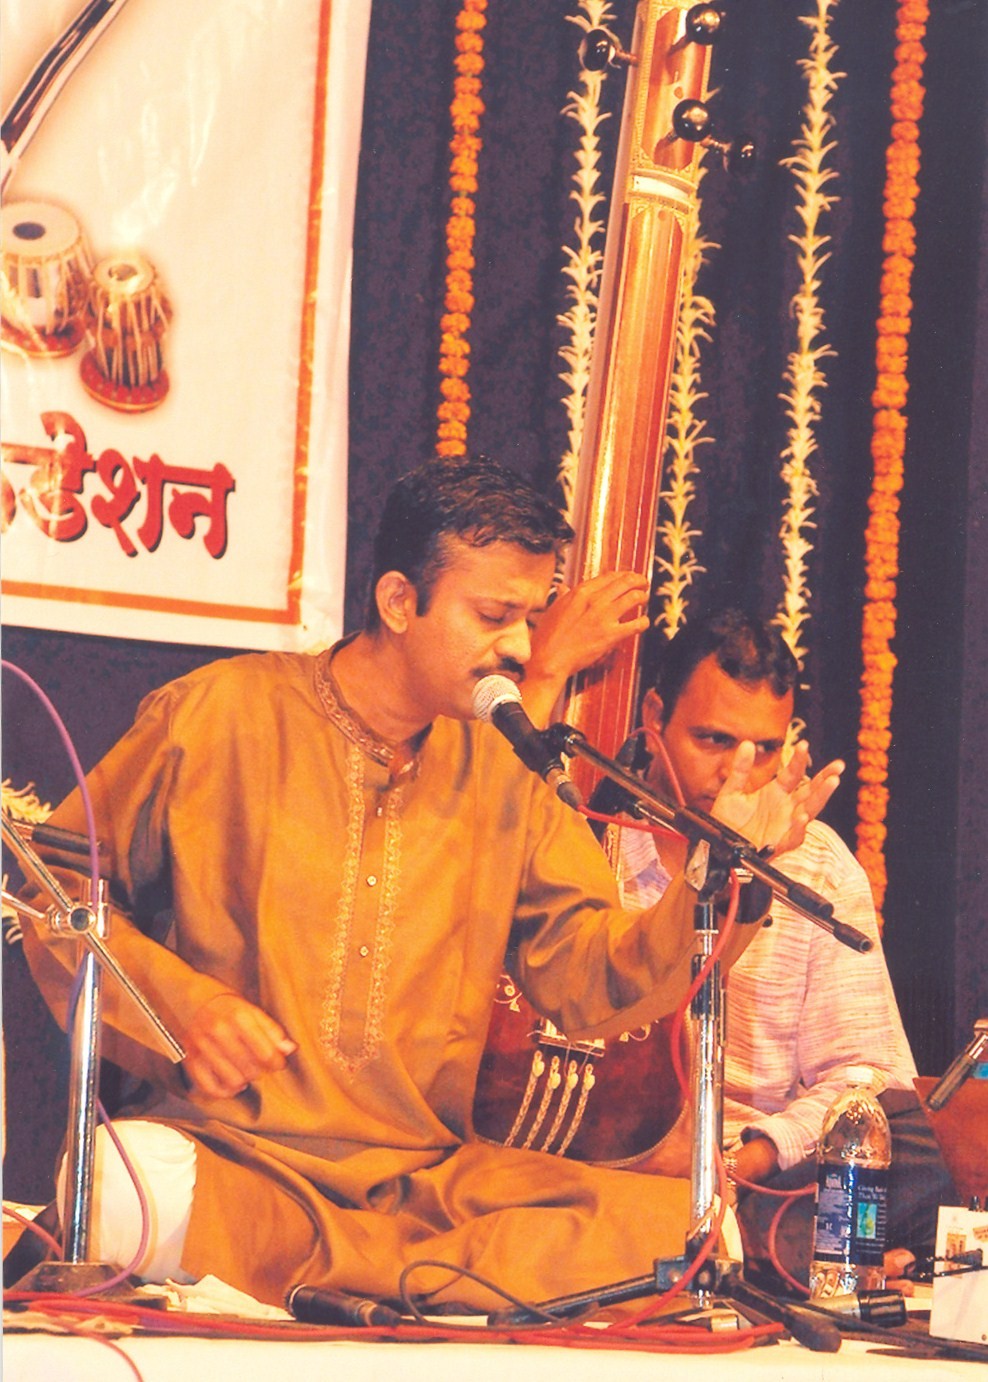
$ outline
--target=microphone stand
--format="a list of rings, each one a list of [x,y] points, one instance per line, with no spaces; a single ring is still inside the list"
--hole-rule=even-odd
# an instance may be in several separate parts
[[[63,1293],[98,1287],[119,1274],[112,1265],[88,1260],[91,1223],[102,1013],[102,976],[105,968],[121,985],[158,1034],[170,1059],[176,1064],[185,1058],[185,1051],[106,945],[109,911],[105,880],[99,878],[94,899],[91,879],[87,903],[74,903],[4,810],[2,814],[2,837],[28,875],[52,898],[52,905],[43,913],[4,891],[3,900],[36,925],[46,925],[55,936],[82,942],[87,948],[74,989],[76,999],[71,1011],[68,1129],[66,1139],[67,1198],[63,1226],[63,1262],[42,1262],[17,1284],[19,1289]],[[86,838],[52,830],[53,842],[73,852],[88,853]],[[27,827],[25,831],[41,839],[44,827]]]
[[[873,943],[857,929],[834,919],[832,905],[812,890],[781,875],[749,841],[704,812],[667,802],[619,763],[590,746],[582,732],[560,722],[542,733],[552,753],[581,756],[627,792],[627,813],[683,834],[689,844],[685,880],[695,894],[693,980],[711,957],[718,935],[715,901],[734,870],[760,880],[777,896],[847,946],[862,953]],[[694,1113],[690,1169],[690,1222],[683,1256],[655,1261],[652,1274],[541,1302],[536,1311],[518,1310],[498,1312],[490,1317],[490,1323],[531,1323],[548,1313],[563,1318],[610,1305],[666,1292],[693,1266],[711,1232],[716,1217],[715,1202],[723,1124],[724,994],[719,962],[715,961],[694,996],[690,1094]],[[799,1342],[816,1351],[836,1352],[842,1339],[836,1323],[814,1311],[772,1297],[744,1281],[741,1264],[711,1255],[690,1278],[686,1319],[715,1328],[726,1307],[779,1321]]]

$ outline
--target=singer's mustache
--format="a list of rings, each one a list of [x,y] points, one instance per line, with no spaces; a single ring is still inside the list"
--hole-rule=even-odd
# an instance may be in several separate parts
[[[519,684],[523,683],[525,676],[525,667],[511,658],[502,660],[495,668],[475,669],[474,675],[480,680],[487,676],[499,674],[508,676]]]

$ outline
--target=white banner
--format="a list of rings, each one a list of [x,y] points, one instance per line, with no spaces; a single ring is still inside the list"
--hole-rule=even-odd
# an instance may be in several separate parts
[[[350,255],[370,0],[90,0],[0,0],[5,167],[2,280],[3,608],[5,622],[70,631],[237,647],[310,647],[338,636],[342,621],[346,520],[346,428]],[[58,39],[75,21],[82,32],[79,45]],[[50,54],[48,75],[30,87],[44,55]]]

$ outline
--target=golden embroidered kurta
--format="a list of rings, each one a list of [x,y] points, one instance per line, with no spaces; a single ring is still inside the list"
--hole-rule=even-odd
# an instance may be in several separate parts
[[[427,1255],[469,1266],[534,1299],[649,1270],[653,1257],[681,1251],[686,1225],[686,1185],[471,1142],[473,1091],[496,986],[509,942],[517,953],[516,972],[532,1003],[573,1037],[616,1034],[672,1008],[687,987],[692,943],[692,907],[675,884],[652,912],[620,912],[611,871],[585,823],[519,763],[495,729],[438,719],[405,769],[338,702],[329,671],[330,655],[263,654],[213,664],[147,697],[134,727],[89,777],[96,818],[123,906],[144,929],[115,912],[110,946],[177,1034],[207,999],[232,989],[271,1014],[299,1045],[283,1071],[263,1077],[237,1098],[217,1101],[186,1094],[175,1069],[149,1050],[143,1021],[107,983],[104,1053],[156,1083],[151,1111],[193,1135],[200,1147],[194,1210],[182,1265],[198,1275],[208,1271],[272,1301],[298,1280],[393,1296],[404,1263]],[[57,1014],[64,1015],[67,942],[25,939],[33,971]],[[487,1306],[490,1293],[445,1274],[423,1270],[409,1284]],[[77,793],[52,818],[69,829],[85,828]]]

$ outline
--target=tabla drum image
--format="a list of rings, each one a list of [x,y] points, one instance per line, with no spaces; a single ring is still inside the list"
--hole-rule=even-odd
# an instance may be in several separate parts
[[[81,380],[91,396],[121,411],[143,411],[156,407],[168,393],[169,381],[164,365],[163,342],[172,313],[154,266],[141,253],[123,254],[101,260],[93,271],[84,317],[89,348],[81,364]]]
[[[0,314],[3,320],[3,336],[5,347],[36,357],[60,357],[72,354],[80,344],[84,336],[83,313],[86,305],[92,262],[83,232],[76,218],[63,207],[36,201],[8,202],[0,213],[2,232],[2,270],[0,274]]]

